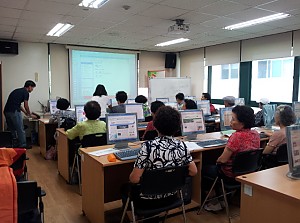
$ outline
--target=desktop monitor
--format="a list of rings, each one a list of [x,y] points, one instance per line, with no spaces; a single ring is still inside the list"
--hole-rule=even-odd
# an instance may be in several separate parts
[[[174,109],[178,110],[177,103],[178,102],[168,102],[164,103],[166,105],[164,106],[169,106],[173,108]]]
[[[78,123],[84,121],[88,120],[87,119],[85,115],[84,109],[84,105],[75,105],[75,110],[76,122]]]
[[[135,100],[136,99],[127,99],[127,104],[131,104],[136,103]]]
[[[125,104],[125,112],[128,113],[136,113],[137,115],[138,122],[139,121],[144,121],[145,119],[143,107],[143,104],[137,103],[133,104]]]
[[[235,105],[245,105],[245,101],[244,98],[236,98],[235,101]]]
[[[293,102],[293,110],[295,114],[296,118],[296,124],[300,124],[300,102]]]
[[[287,147],[288,155],[289,171],[287,174],[287,176],[293,179],[300,179],[300,125],[294,125],[286,127],[286,131]]]
[[[118,103],[115,98],[111,98],[110,100],[110,104],[113,106],[119,105],[118,104]]]
[[[156,98],[156,101],[160,101],[164,103],[168,103],[169,102],[169,98]]]
[[[187,137],[189,140],[198,138],[197,137],[197,134],[201,134],[205,133],[205,121],[203,117],[203,112],[202,110],[192,109],[190,110],[182,110],[180,111],[181,115],[181,125],[182,135]]]
[[[49,100],[49,104],[50,112],[51,115],[55,114],[56,111],[60,109],[57,109],[56,104],[57,104],[57,100]]]
[[[266,128],[272,128],[273,125],[275,125],[275,117],[276,107],[278,107],[274,104],[268,104],[263,106],[263,115],[264,123]]]
[[[232,117],[232,107],[228,107],[224,108],[220,108],[220,129],[223,131],[230,130],[232,129],[230,125],[230,124]]]
[[[129,147],[128,146],[128,142],[136,141],[139,140],[138,128],[137,121],[137,117],[136,113],[109,113],[111,114],[106,114],[107,136],[107,143],[110,144],[115,144],[115,148],[120,149]]]
[[[210,101],[208,100],[201,100],[197,101],[197,108],[202,110],[203,111],[203,115],[205,116],[209,116],[211,115],[210,106]]]

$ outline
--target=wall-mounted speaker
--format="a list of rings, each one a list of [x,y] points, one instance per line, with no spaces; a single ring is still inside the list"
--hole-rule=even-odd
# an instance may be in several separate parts
[[[176,54],[172,53],[172,54],[169,53],[165,55],[165,68],[174,68],[172,69],[176,68]]]
[[[18,43],[16,42],[10,42],[4,41],[0,41],[0,54],[13,54],[17,55],[18,53]]]

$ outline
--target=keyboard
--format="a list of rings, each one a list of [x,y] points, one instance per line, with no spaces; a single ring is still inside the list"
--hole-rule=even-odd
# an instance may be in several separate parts
[[[213,140],[211,140],[196,142],[197,145],[204,148],[218,146],[225,145],[227,144],[227,140],[217,139]]]
[[[147,127],[147,123],[138,123],[138,128],[146,128]]]
[[[119,151],[114,153],[115,156],[120,160],[127,160],[136,159],[138,154],[140,150],[140,148],[136,148],[134,149],[123,149]]]

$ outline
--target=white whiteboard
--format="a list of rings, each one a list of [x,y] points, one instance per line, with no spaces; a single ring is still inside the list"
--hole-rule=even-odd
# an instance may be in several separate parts
[[[153,78],[149,79],[149,99],[151,102],[156,100],[156,98],[169,98],[170,103],[171,102],[176,100],[175,97],[176,94],[181,92],[182,93],[186,96],[190,96],[191,94],[191,78],[180,78],[171,77],[167,78]]]

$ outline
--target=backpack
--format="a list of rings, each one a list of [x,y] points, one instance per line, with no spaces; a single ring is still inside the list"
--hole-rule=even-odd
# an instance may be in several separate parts
[[[76,125],[76,121],[74,119],[67,117],[69,118],[63,118],[63,119],[60,126],[62,129],[63,127],[65,131],[72,128]]]

